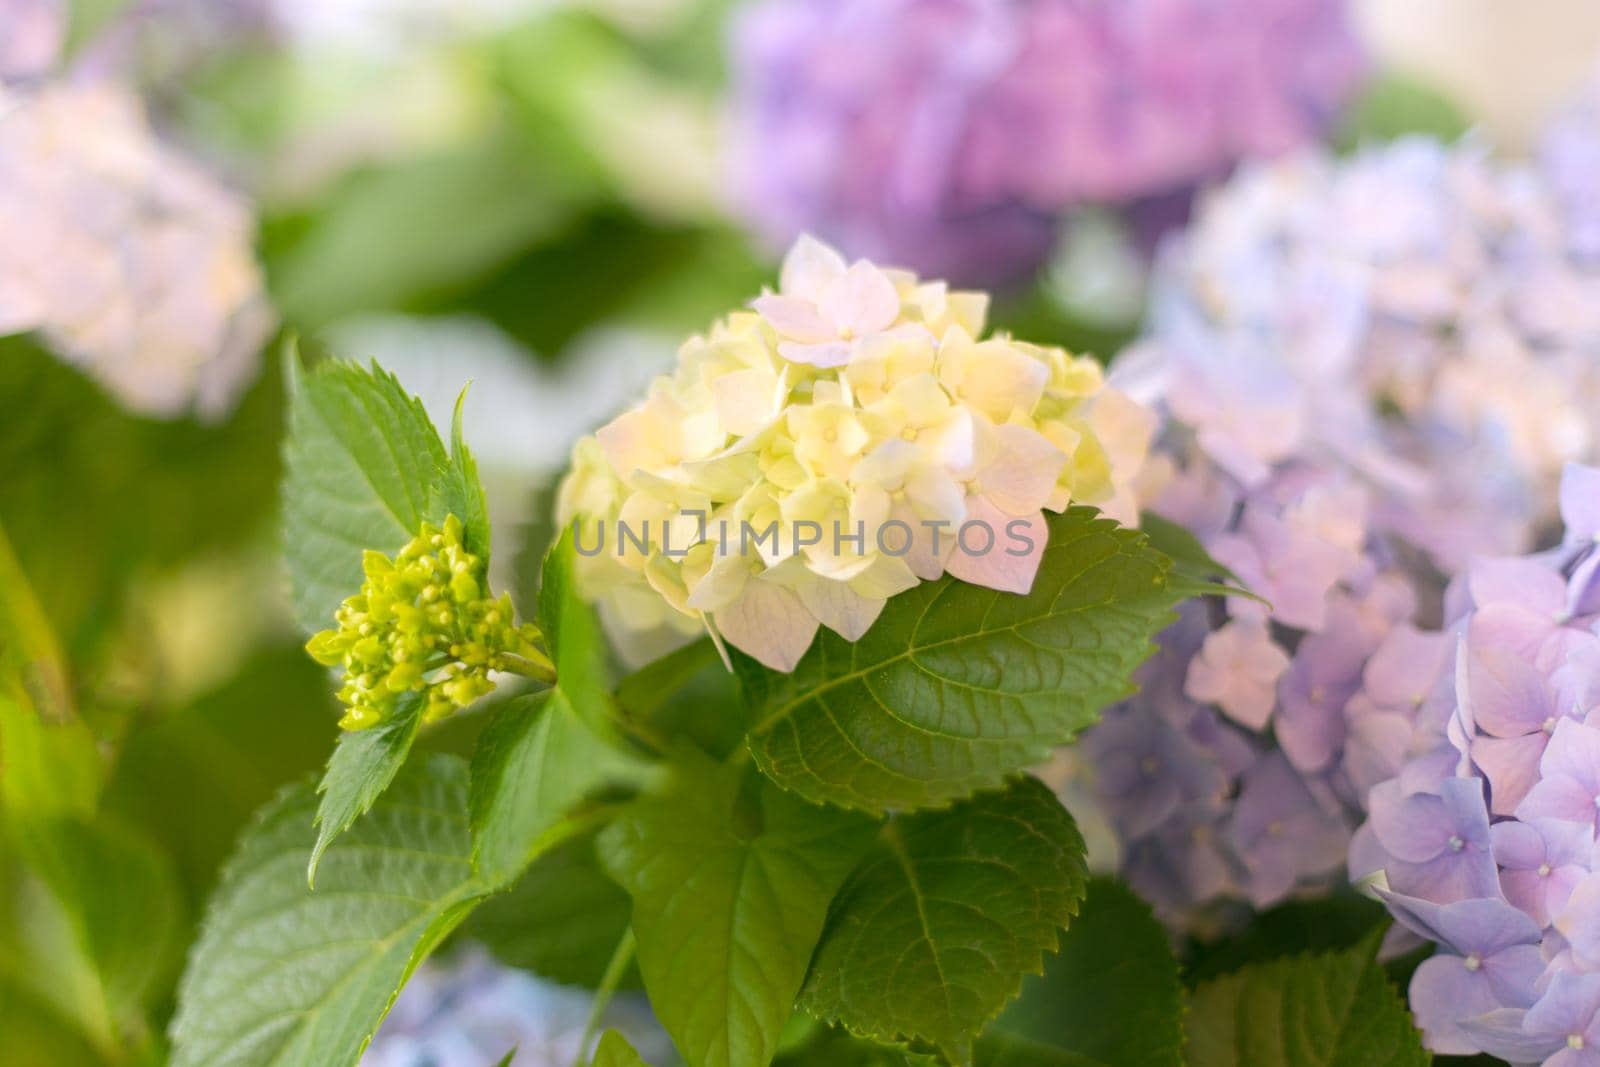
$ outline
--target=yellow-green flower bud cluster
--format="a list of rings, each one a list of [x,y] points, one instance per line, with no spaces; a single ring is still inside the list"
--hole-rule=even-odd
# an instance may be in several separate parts
[[[490,671],[511,671],[543,677],[554,673],[538,644],[540,634],[532,624],[516,624],[510,597],[486,595],[486,563],[463,546],[461,521],[452,514],[439,529],[428,525],[392,559],[379,552],[367,550],[362,561],[365,579],[360,591],[343,602],[336,615],[337,627],[315,635],[305,647],[319,663],[343,668],[345,680],[338,697],[347,709],[339,725],[350,730],[369,728],[391,717],[404,694],[421,693],[424,721],[436,720],[474,702],[495,688]]]

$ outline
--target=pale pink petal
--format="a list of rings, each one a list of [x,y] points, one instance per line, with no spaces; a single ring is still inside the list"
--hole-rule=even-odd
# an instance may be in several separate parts
[[[838,332],[810,301],[799,298],[768,293],[753,300],[751,306],[783,337],[800,342],[819,343],[836,339]]]
[[[962,510],[956,521],[937,525],[942,520],[926,518],[907,500],[895,504],[890,513],[890,520],[903,523],[910,531],[910,545],[900,556],[916,577],[925,580],[932,580],[942,576],[945,570],[945,562],[954,547],[954,539],[960,520],[965,517],[965,504],[963,495]],[[896,528],[884,530],[886,547],[898,553],[906,535],[904,531]]]
[[[819,622],[807,609],[796,594],[773,581],[759,579],[747,583],[742,595],[713,616],[716,626],[725,640],[771,669],[786,672],[792,671],[811,644],[819,627]]]
[[[849,336],[860,337],[886,329],[895,321],[900,311],[900,299],[894,286],[880,269],[861,259],[853,264],[843,276],[828,284],[817,304],[818,311],[841,332]]]
[[[886,600],[864,597],[845,582],[818,579],[799,584],[795,591],[807,610],[824,625],[849,641],[855,641],[865,634],[885,606]]]
[[[1048,528],[1041,511],[1021,519],[1003,513],[982,497],[968,497],[967,516],[960,529],[972,528],[964,540],[957,531],[957,543],[945,560],[945,569],[959,580],[1002,591],[1024,594],[1031,590],[1048,540]],[[972,524],[986,524],[986,531]]]
[[[1011,515],[1027,515],[1041,509],[1048,500],[1059,478],[1067,457],[1041,434],[1026,427],[1008,424],[996,427],[994,432],[1000,448],[992,461],[979,472],[980,492],[1001,511]]]

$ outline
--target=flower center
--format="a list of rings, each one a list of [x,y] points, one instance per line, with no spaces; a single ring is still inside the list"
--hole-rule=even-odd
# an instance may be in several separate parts
[[[1580,1033],[1572,1033],[1567,1040],[1567,1044],[1569,1048],[1576,1051],[1585,1049],[1585,1041],[1584,1036]]]
[[[1553,733],[1558,720],[1555,716],[1551,716],[1542,723],[1541,729],[1547,733]]]
[[[1464,965],[1467,970],[1471,972],[1475,972],[1479,970],[1482,964],[1482,959],[1478,954],[1474,953],[1467,956],[1464,961]]]
[[[1158,758],[1154,756],[1146,756],[1141,760],[1140,765],[1142,771],[1145,775],[1153,777],[1160,769],[1161,764]]]
[[[1548,877],[1552,872],[1551,866],[1547,863],[1542,863],[1537,870],[1537,873],[1542,877]]]
[[[1465,846],[1464,840],[1458,835],[1453,835],[1449,838],[1448,845],[1451,850],[1457,852],[1461,851]]]

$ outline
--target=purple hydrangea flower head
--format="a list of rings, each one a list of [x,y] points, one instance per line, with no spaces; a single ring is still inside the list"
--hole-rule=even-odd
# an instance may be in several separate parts
[[[738,167],[746,213],[778,248],[808,229],[857,254],[969,283],[994,284],[1028,274],[1047,256],[1060,213],[1084,202],[1127,204],[1163,198],[1223,172],[1240,158],[1281,152],[1318,133],[1359,81],[1364,65],[1340,0],[1141,0],[1086,4],[1070,0],[765,0],[739,19],[732,39]]]
[[[1558,547],[1531,557],[1481,560],[1456,579],[1446,600],[1455,661],[1448,675],[1449,705],[1439,729],[1440,687],[1424,698],[1408,761],[1369,792],[1370,817],[1351,843],[1349,873],[1372,881],[1399,920],[1441,948],[1412,979],[1411,1002],[1431,1048],[1452,1054],[1490,1053],[1516,1062],[1552,1065],[1600,1064],[1600,850],[1595,846],[1600,817],[1600,617],[1573,588],[1593,580],[1596,516],[1600,514],[1600,470],[1571,467],[1561,477],[1561,513],[1571,524]],[[1515,954],[1491,981],[1479,975],[1494,943]],[[1436,919],[1447,912],[1461,918],[1455,929]]]

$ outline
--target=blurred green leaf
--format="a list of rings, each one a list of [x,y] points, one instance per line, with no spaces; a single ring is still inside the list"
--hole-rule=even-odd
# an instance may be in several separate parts
[[[91,821],[72,818],[52,819],[12,828],[19,855],[57,899],[97,980],[97,993],[104,1000],[107,1016],[124,1028],[135,1027],[154,995],[163,992],[179,961],[180,897],[170,859],[137,830],[109,817]]]
[[[532,351],[553,358],[585,330],[599,322],[657,330],[676,336],[704,330],[713,320],[757,295],[769,271],[751,254],[742,235],[729,230],[653,224],[616,207],[598,208],[574,219],[553,238],[530,249],[490,281],[463,299],[464,306],[492,321]]]
[[[297,642],[286,642],[261,649],[229,680],[190,703],[134,730],[126,739],[104,797],[103,806],[139,824],[175,861],[191,903],[196,907],[215,882],[220,867],[245,823],[285,784],[302,779],[325,763],[337,716],[324,670],[307,657]]]
[[[607,870],[631,894],[639,965],[653,1008],[690,1067],[764,1067],[776,1053],[779,1034],[791,1014],[833,895],[871,838],[874,824],[861,816],[813,806],[776,788],[747,766],[721,766],[684,753],[665,792],[644,797],[600,836],[600,853]]]
[[[1457,103],[1425,82],[1409,76],[1389,72],[1371,81],[1348,109],[1343,124],[1336,137],[1337,144],[1343,151],[1352,151],[1367,143],[1387,141],[1410,135],[1420,135],[1451,143],[1467,133],[1471,123]]]
[[[614,1030],[608,1030],[601,1036],[592,1062],[594,1067],[649,1067],[622,1034]]]
[[[1297,954],[1348,949],[1356,945],[1388,922],[1387,911],[1379,902],[1348,888],[1318,899],[1289,901],[1251,918],[1249,924],[1229,936],[1208,940],[1192,940],[1186,951],[1185,981],[1191,986],[1240,969],[1248,965]]]
[[[938,1048],[954,1063],[970,1064],[975,1037],[1017,993],[1026,975],[1041,973],[1044,954],[1057,948],[1059,931],[1071,921],[1088,886],[1084,843],[1071,817],[1045,785],[1025,777],[1001,792],[982,793],[947,810],[896,817],[883,829],[878,843],[852,874],[834,901],[801,998],[801,1006],[815,1016],[876,1040],[925,1042]]]
[[[105,639],[118,632],[132,576],[238,544],[262,530],[275,504],[283,407],[278,367],[269,364],[226,421],[210,426],[189,419],[157,420],[133,417],[83,374],[61,362],[30,337],[0,338],[0,404],[7,413],[0,428],[0,524],[65,657],[80,675],[91,667]]]
[[[1063,938],[1058,953],[1046,960],[1044,975],[1026,980],[1020,996],[997,1021],[996,1028],[1058,1050],[1078,1054],[1083,1062],[1113,1067],[1182,1067],[1184,994],[1177,963],[1165,931],[1148,906],[1122,884],[1099,878],[1090,884],[1088,895]]]
[[[564,842],[539,856],[507,891],[489,899],[470,917],[463,932],[487,946],[501,962],[565,985],[589,989],[597,988],[615,948],[629,928],[632,900],[602,868],[596,852],[594,832]],[[635,966],[624,975],[622,988],[637,988],[641,981]]]
[[[648,723],[655,732],[688,739],[705,752],[723,760],[741,745],[752,714],[742,699],[735,676],[727,670],[710,639],[701,639],[654,661],[623,679],[616,691],[617,702],[626,719]]]
[[[1376,932],[1354,948],[1335,953],[1294,957],[1254,965],[1196,988],[1188,1015],[1187,1060],[1191,1067],[1426,1067],[1431,1061],[1401,997],[1390,985],[1375,958],[1380,937]]]
[[[1196,590],[1144,536],[1102,518],[1091,508],[1075,507],[1049,518],[1049,542],[1030,593],[1019,595],[962,583],[949,576],[921,584],[891,599],[869,633],[854,643],[824,629],[792,673],[771,671],[735,650],[734,664],[756,719],[748,741],[759,767],[781,785],[811,799],[875,812],[936,806],[1001,784],[1005,779],[1048,758],[1051,750],[1097,720],[1102,709],[1132,691],[1131,673],[1155,649],[1151,639],[1172,617],[1175,604]]]
[[[136,1040],[111,1019],[101,983],[70,916],[45,883],[22,867],[13,855],[0,852],[0,1063],[85,1064],[122,1061]],[[39,1050],[71,1054],[54,1060]]]
[[[472,873],[467,820],[467,767],[455,757],[435,756],[405,768],[387,794],[323,858],[317,891],[306,887],[304,859],[312,844],[310,822],[317,801],[309,785],[290,788],[263,811],[227,866],[180,987],[178,1011],[172,1030],[174,1067],[287,1064],[353,1067],[413,967],[463,918],[485,889]]]
[[[105,768],[92,735],[78,719],[47,722],[19,692],[8,694],[0,687],[0,811],[11,824],[63,816],[90,817],[95,809]]]
[[[531,149],[507,126],[495,125],[476,141],[417,158],[365,169],[348,176],[325,202],[304,217],[279,219],[266,232],[265,251],[270,288],[286,320],[312,329],[358,311],[415,310],[450,294],[470,291],[525,249],[547,237],[567,220],[573,201],[582,202],[590,194],[574,181],[560,156]]]

